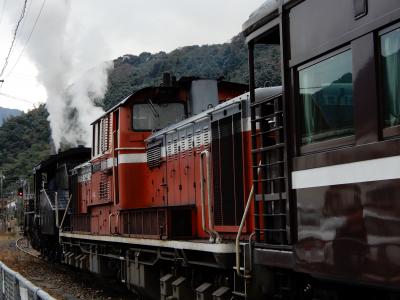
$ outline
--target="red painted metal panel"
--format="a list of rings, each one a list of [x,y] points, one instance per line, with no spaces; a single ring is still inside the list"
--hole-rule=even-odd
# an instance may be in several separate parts
[[[181,180],[179,172],[180,167],[179,150],[179,137],[178,133],[174,133],[167,136],[167,173],[168,195],[168,205],[173,206],[180,204],[181,196]]]

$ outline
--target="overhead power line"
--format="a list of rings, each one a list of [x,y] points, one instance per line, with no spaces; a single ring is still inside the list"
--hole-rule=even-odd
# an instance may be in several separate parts
[[[35,103],[31,101],[21,98],[14,96],[4,93],[0,92],[0,95],[3,96],[19,101],[22,101],[30,104],[35,105]]]
[[[41,7],[33,25],[33,26],[25,43],[16,61],[13,65],[10,70],[5,77],[5,78],[9,77],[19,62],[28,44],[33,33],[35,29],[39,19],[41,15],[43,10],[46,3],[46,0],[43,0]]]
[[[14,45],[19,27],[23,18],[24,18],[26,10],[27,4],[27,0],[25,0],[24,3],[24,5],[21,14],[19,18],[16,26],[14,32],[12,41],[7,55],[2,69],[0,73],[0,79],[3,75],[6,67],[7,67],[9,59],[10,56]]]

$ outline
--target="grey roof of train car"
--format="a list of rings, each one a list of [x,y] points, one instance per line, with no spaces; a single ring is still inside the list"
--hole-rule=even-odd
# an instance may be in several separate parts
[[[244,23],[242,27],[243,31],[245,31],[254,26],[263,19],[275,11],[282,5],[291,1],[293,0],[268,0],[252,13],[250,15],[248,20]]]
[[[187,124],[195,122],[207,116],[211,113],[215,111],[219,110],[231,104],[236,102],[240,102],[249,98],[249,92],[246,93],[225,102],[221,103],[213,108],[211,108],[199,114],[190,117],[182,121],[155,132],[145,140],[147,141],[151,140],[155,138],[168,132],[170,132],[182,127]],[[282,86],[276,86],[272,87],[259,88],[255,89],[255,98],[258,100],[272,97],[282,93]]]

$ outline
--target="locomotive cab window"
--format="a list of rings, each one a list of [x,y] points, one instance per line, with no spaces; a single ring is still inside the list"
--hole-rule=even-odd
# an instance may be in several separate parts
[[[161,129],[175,123],[179,122],[185,118],[185,107],[183,103],[176,102],[164,103],[155,103],[149,99],[147,103],[133,104],[133,130],[142,131],[151,131]]]
[[[300,144],[304,146],[319,142],[324,142],[330,140],[349,136],[354,134],[353,102],[352,91],[353,93],[352,76],[352,54],[351,50],[347,50],[318,62],[309,64],[307,66],[299,68],[299,94],[300,102],[299,106],[301,139]]]
[[[400,26],[398,23],[397,28],[390,28],[382,33],[380,37],[380,64],[381,80],[383,103],[383,115],[384,127],[389,127],[400,126],[400,65]]]

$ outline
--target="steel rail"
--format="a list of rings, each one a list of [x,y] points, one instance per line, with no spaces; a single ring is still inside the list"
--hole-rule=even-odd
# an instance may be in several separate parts
[[[17,239],[15,243],[17,249],[20,250],[20,251],[32,256],[38,259],[41,259],[39,255],[36,255],[24,249],[18,244],[21,240],[26,239],[25,237],[20,237],[22,238]]]

